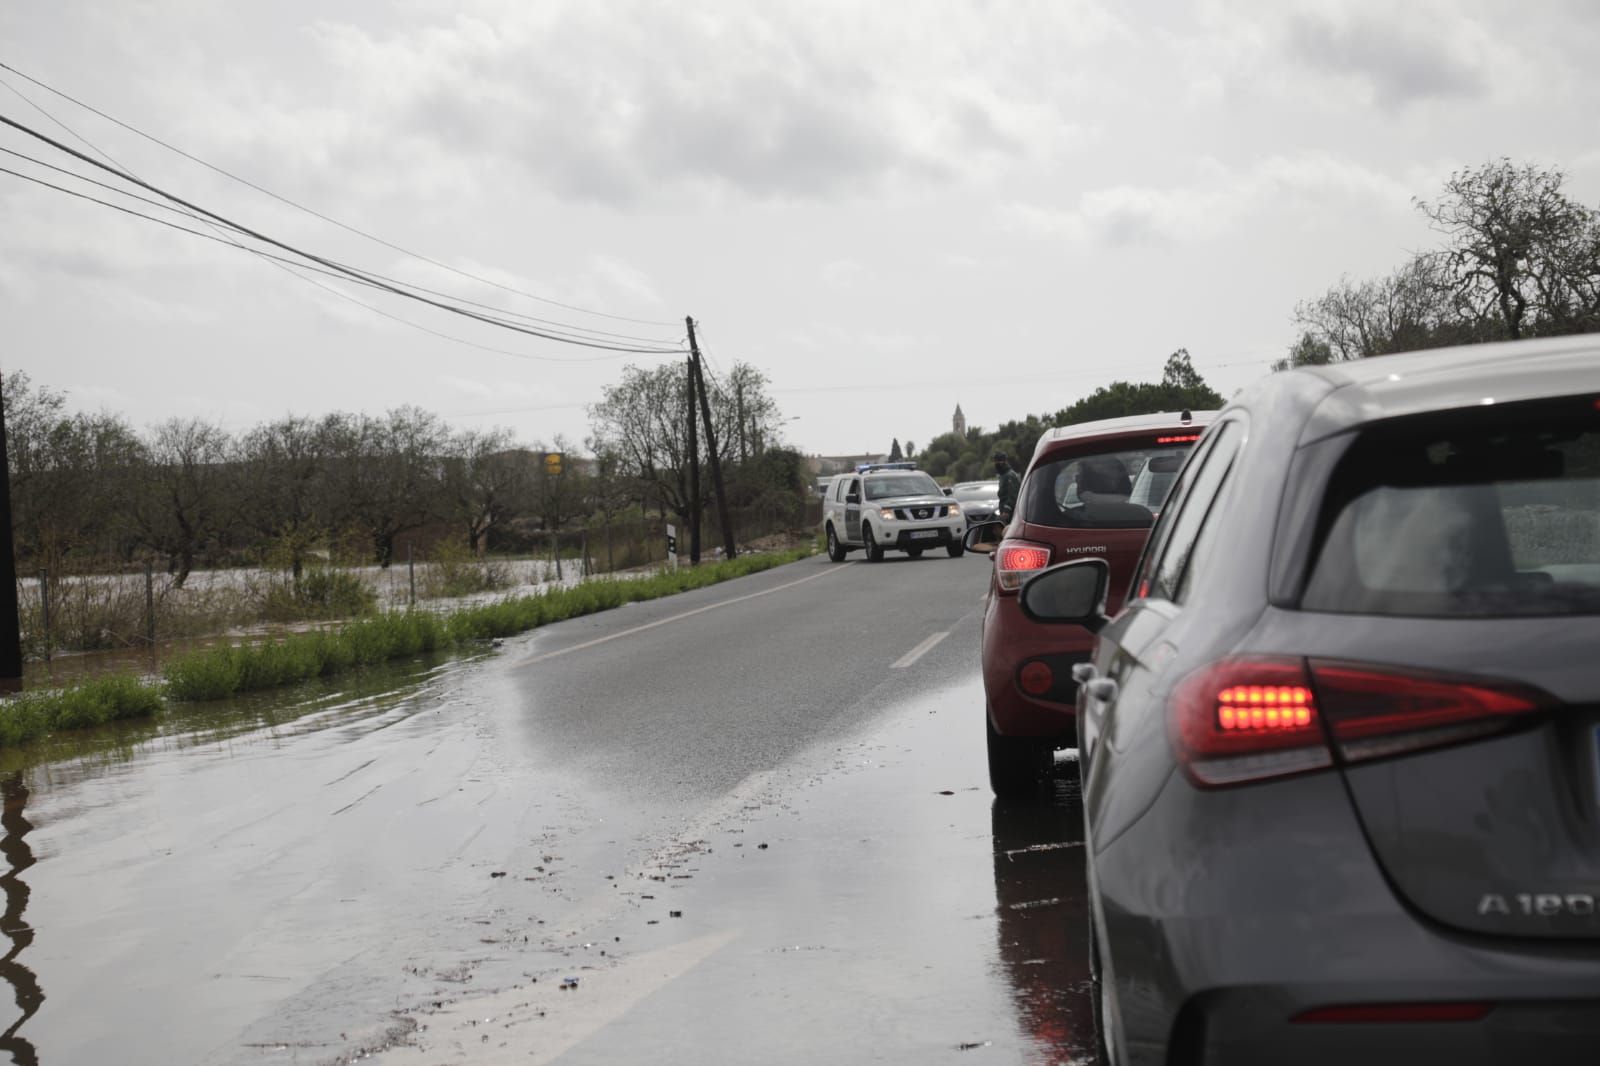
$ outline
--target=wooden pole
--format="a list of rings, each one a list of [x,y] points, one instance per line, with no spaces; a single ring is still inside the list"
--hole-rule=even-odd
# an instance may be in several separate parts
[[[691,362],[698,387],[700,408],[703,416],[712,477],[717,500],[719,522],[721,526],[725,558],[732,559],[736,554],[734,531],[729,515],[725,487],[701,364],[701,360],[696,338],[693,318],[686,318],[691,351]]]

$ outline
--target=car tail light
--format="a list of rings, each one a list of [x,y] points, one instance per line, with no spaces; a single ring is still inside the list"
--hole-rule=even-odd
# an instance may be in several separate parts
[[[1169,727],[1174,746],[1189,778],[1202,786],[1220,786],[1319,769],[1332,764],[1307,670],[1300,658],[1239,658],[1224,660],[1189,675],[1175,688],[1169,703]]]
[[[1053,671],[1045,662],[1035,660],[1024,664],[1018,672],[1018,686],[1026,693],[1033,696],[1042,696],[1048,693],[1054,685]]]
[[[1553,702],[1549,696],[1530,687],[1474,678],[1461,678],[1392,668],[1312,659],[1309,667],[1333,738],[1343,759],[1358,761],[1478,737],[1510,727],[1518,717],[1544,708]]]
[[[1464,1022],[1481,1020],[1492,1010],[1493,1004],[1484,1002],[1436,1003],[1353,1004],[1315,1008],[1296,1015],[1290,1020],[1295,1023],[1371,1023]]]
[[[997,579],[1001,590],[1016,591],[1025,579],[1049,565],[1052,553],[1049,546],[1021,540],[1006,540],[1001,543],[994,555]]]
[[[1223,660],[1188,675],[1175,687],[1169,702],[1169,734],[1189,779],[1204,787],[1226,786],[1333,766],[1335,749],[1341,762],[1358,762],[1484,736],[1515,725],[1521,717],[1553,704],[1552,698],[1534,688],[1484,679],[1452,677],[1382,666],[1291,657],[1238,657]]]

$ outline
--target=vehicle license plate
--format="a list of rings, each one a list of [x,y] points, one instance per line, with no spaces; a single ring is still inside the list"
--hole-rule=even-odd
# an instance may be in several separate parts
[[[937,538],[940,532],[936,530],[919,530],[914,531],[910,534],[912,538]]]

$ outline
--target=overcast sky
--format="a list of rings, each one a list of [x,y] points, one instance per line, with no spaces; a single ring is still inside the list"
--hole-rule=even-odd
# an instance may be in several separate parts
[[[0,113],[84,149],[85,140],[145,180],[301,248],[440,291],[564,324],[676,344],[685,314],[700,321],[712,368],[746,360],[768,373],[791,443],[810,453],[859,453],[947,432],[957,402],[978,426],[1058,409],[1111,379],[1150,380],[1179,345],[1225,395],[1262,373],[1293,339],[1292,309],[1341,277],[1382,274],[1434,240],[1410,199],[1433,196],[1450,171],[1500,156],[1564,168],[1577,198],[1600,204],[1600,5],[1588,0],[1430,0],[1093,3],[1088,0],[836,0],[639,3],[619,0],[10,0],[0,8],[0,61],[214,165],[406,250],[547,300],[659,325],[594,316],[469,280],[264,197],[0,70]],[[630,360],[648,366],[668,356],[618,356],[506,332],[320,277],[321,288],[261,259],[0,174],[0,369],[67,392],[75,408],[117,410],[138,425],[199,414],[239,429],[285,414],[423,405],[459,426],[508,425],[526,442],[586,438],[588,405]],[[2,130],[0,146],[88,171],[16,131]],[[388,319],[328,290],[333,289],[432,331],[517,355],[481,350]],[[87,188],[2,154],[0,166]]]

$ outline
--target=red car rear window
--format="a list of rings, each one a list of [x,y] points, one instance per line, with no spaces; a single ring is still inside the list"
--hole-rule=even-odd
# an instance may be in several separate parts
[[[1192,444],[1130,446],[1089,455],[1080,454],[1042,462],[1029,473],[1024,490],[1021,508],[1027,522],[1062,528],[1149,528],[1162,505]]]

